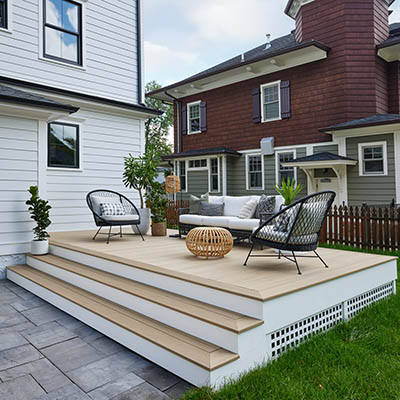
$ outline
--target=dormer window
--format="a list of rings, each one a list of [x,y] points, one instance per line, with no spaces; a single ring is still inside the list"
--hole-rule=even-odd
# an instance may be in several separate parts
[[[44,57],[63,62],[76,65],[82,65],[82,5],[76,2],[68,0],[44,0]]]
[[[7,0],[0,0],[0,28],[7,29],[8,29],[8,20],[7,22],[8,17]]]

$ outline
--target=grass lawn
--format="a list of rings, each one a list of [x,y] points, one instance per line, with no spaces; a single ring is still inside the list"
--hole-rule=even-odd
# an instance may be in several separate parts
[[[394,296],[366,309],[350,321],[339,325],[327,333],[317,335],[299,347],[284,354],[278,360],[260,367],[244,375],[236,381],[228,383],[218,391],[206,387],[190,391],[183,399],[188,400],[231,399],[271,400],[302,399],[338,399],[342,400],[363,399],[369,400],[378,399],[387,400],[400,398],[400,296]],[[400,256],[400,252],[373,251],[379,254]],[[347,250],[360,251],[346,246],[325,246]]]

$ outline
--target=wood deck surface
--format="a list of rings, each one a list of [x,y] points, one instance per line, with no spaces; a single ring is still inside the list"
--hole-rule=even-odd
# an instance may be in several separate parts
[[[50,243],[62,247],[120,263],[130,266],[147,270],[235,294],[263,301],[284,295],[367,269],[397,259],[393,257],[321,248],[317,250],[330,267],[325,268],[317,258],[299,258],[299,265],[304,275],[297,275],[295,265],[288,260],[275,258],[250,258],[247,268],[242,265],[249,250],[247,245],[235,246],[229,254],[221,259],[203,259],[194,257],[187,249],[184,240],[175,238],[146,236],[144,242],[137,236],[114,237],[107,246],[104,235],[93,241],[94,231],[73,231],[67,232],[52,233]],[[254,254],[273,254],[273,249],[265,249],[261,251],[255,251]]]

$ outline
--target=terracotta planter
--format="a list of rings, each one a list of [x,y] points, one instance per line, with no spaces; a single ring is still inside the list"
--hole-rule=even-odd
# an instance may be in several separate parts
[[[152,223],[152,227],[151,225],[152,231],[152,236],[166,236],[167,234],[167,223],[165,222],[162,222],[158,223]]]

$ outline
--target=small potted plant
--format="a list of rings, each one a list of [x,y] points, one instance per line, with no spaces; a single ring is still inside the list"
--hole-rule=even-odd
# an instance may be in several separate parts
[[[167,232],[167,223],[166,219],[169,202],[167,194],[165,187],[165,184],[154,181],[146,193],[146,200],[151,210],[152,220],[152,236],[166,236]]]
[[[123,182],[126,187],[137,190],[139,194],[140,202],[140,207],[139,211],[141,224],[132,226],[133,232],[138,234],[137,228],[142,234],[146,234],[150,227],[150,211],[146,206],[145,208],[144,195],[146,190],[153,182],[157,175],[157,167],[159,162],[157,157],[155,157],[152,151],[149,151],[142,156],[135,157],[131,154],[124,159],[124,163]]]
[[[36,226],[33,230],[34,234],[34,239],[31,244],[31,253],[34,255],[43,255],[48,253],[49,246],[48,241],[49,236],[47,229],[51,223],[49,216],[49,212],[51,208],[48,201],[44,200],[39,197],[39,191],[37,186],[31,186],[28,190],[31,196],[30,199],[25,202],[29,207],[28,209],[31,215],[31,219],[32,219],[36,222]]]
[[[289,176],[286,181],[283,179],[280,188],[277,184],[275,187],[276,191],[283,197],[285,201],[284,206],[288,206],[292,204],[297,196],[301,191],[303,189],[303,185],[299,184],[297,185],[295,180],[291,180]]]

